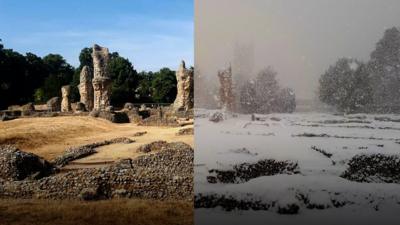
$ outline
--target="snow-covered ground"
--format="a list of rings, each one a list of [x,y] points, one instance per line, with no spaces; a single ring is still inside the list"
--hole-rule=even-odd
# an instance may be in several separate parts
[[[344,116],[318,113],[308,113],[256,115],[259,120],[252,121],[250,115],[224,115],[225,119],[217,123],[209,121],[209,116],[216,111],[196,109],[195,126],[195,192],[197,201],[203,196],[213,196],[214,200],[222,197],[230,200],[223,203],[219,200],[214,201],[212,208],[196,208],[196,222],[203,224],[212,224],[212,222],[223,221],[232,224],[242,224],[250,218],[254,223],[271,221],[275,224],[301,223],[306,222],[310,224],[322,222],[316,218],[327,219],[326,224],[336,224],[342,221],[364,224],[375,221],[386,222],[386,224],[397,224],[400,220],[400,183],[361,183],[348,180],[339,176],[348,168],[348,163],[355,155],[380,153],[386,155],[400,155],[400,122],[400,115],[379,115],[361,114]],[[264,158],[298,163],[298,173],[278,174],[270,176],[260,176],[247,181],[239,180],[234,183],[209,183],[207,176],[216,176],[209,171],[215,169],[224,171],[232,170],[233,166],[244,163],[256,163]],[[256,211],[235,209],[230,212],[226,211],[226,204],[234,204],[232,200],[244,204],[259,203],[264,205],[265,210]],[[293,206],[299,207],[294,215],[282,215],[277,212],[285,212]]]

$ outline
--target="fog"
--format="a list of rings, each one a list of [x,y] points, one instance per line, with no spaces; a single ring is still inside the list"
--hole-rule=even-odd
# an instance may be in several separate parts
[[[258,0],[195,0],[195,69],[203,76],[217,80],[217,70],[232,65],[234,76],[240,74],[247,77],[252,76],[258,71],[270,65],[278,72],[278,78],[281,84],[294,89],[298,99],[313,99],[318,83],[319,76],[340,57],[352,57],[366,61],[373,50],[377,41],[382,37],[385,29],[395,26],[400,26],[400,1],[395,0]]]

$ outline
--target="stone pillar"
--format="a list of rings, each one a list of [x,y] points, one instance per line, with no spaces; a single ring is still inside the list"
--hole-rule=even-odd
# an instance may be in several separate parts
[[[94,74],[92,82],[94,91],[94,101],[93,110],[104,110],[110,105],[111,87],[112,82],[109,76],[108,68],[108,64],[110,60],[109,52],[107,48],[101,47],[97,45],[94,45],[93,50],[92,56],[93,60]]]
[[[88,110],[89,111],[93,110],[94,100],[94,94],[92,80],[92,75],[91,70],[88,66],[84,66],[80,74],[80,82],[79,86],[80,98],[80,102],[84,104],[87,111]]]
[[[61,108],[61,112],[68,112],[72,111],[69,96],[70,98],[70,94],[71,90],[69,85],[66,85],[61,88],[62,95]]]
[[[194,103],[193,105],[194,98],[193,94],[194,90],[193,77],[193,70],[187,69],[186,69],[184,60],[182,61],[179,68],[176,72],[177,86],[177,95],[173,106],[175,110],[177,110],[182,111],[182,110],[186,111],[193,108]]]
[[[51,98],[51,99],[47,101],[47,107],[48,111],[53,112],[57,112],[61,111],[61,101],[60,97],[55,97]]]
[[[232,74],[232,70],[230,66],[228,69],[219,71],[218,74],[219,79],[220,83],[220,89],[219,93],[221,108],[228,111],[233,112],[235,111],[235,98],[233,90]]]

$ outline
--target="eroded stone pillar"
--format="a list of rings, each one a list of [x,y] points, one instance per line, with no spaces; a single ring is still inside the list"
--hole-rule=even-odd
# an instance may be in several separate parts
[[[221,108],[228,111],[233,112],[235,111],[235,98],[233,90],[232,74],[232,70],[230,66],[228,69],[222,70],[218,72],[219,82],[220,80],[220,88],[219,93]]]
[[[180,65],[178,70],[176,71],[177,87],[177,95],[173,105],[175,110],[182,110],[186,111],[192,108],[193,108],[193,103],[194,99],[193,92],[193,70],[187,69],[186,68],[185,63],[183,60]]]
[[[96,45],[94,45],[92,54],[93,62],[94,74],[92,82],[93,86],[94,94],[94,101],[93,110],[104,110],[110,105],[111,87],[112,82],[108,70],[108,64],[110,60],[109,49]]]
[[[72,111],[71,106],[70,99],[70,95],[71,89],[69,85],[66,85],[61,88],[62,95],[61,108],[61,112],[68,112]]]
[[[79,86],[80,98],[80,102],[84,104],[86,109],[86,110],[90,111],[93,110],[94,104],[94,94],[92,80],[92,74],[91,70],[88,66],[84,66],[80,74],[80,82]]]

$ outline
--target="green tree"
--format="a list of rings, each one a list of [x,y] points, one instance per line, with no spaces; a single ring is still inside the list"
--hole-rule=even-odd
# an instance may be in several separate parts
[[[3,109],[10,105],[15,104],[20,104],[30,100],[31,96],[27,96],[27,91],[23,89],[31,82],[26,76],[26,61],[24,56],[16,52],[11,49],[5,49],[2,47],[0,51],[0,97],[0,108]]]
[[[41,58],[32,53],[26,53],[25,60],[26,58],[26,78],[30,81],[26,83],[24,90],[27,92],[25,93],[27,96],[31,96],[35,94],[35,90],[36,90],[42,86],[46,77],[48,73],[46,66]],[[38,100],[34,95],[34,100]],[[45,99],[42,99],[42,100],[38,102],[41,102]]]
[[[138,86],[136,90],[137,98],[140,103],[150,103],[154,102],[152,98],[152,81],[154,78],[154,73],[150,71],[151,72],[147,72],[143,71],[138,74]]]
[[[127,58],[120,57],[118,53],[112,53],[110,62],[108,66],[109,73],[112,80],[112,87],[111,104],[118,106],[122,106],[125,102],[135,102],[135,91],[138,85],[138,75],[131,62]]]
[[[93,49],[88,47],[86,47],[82,49],[79,56],[80,65],[80,69],[84,68],[82,67],[84,66],[88,66],[92,71],[93,69],[93,62],[92,55]]]
[[[157,102],[158,103],[171,103],[175,100],[177,92],[177,82],[175,74],[175,71],[173,71],[168,68],[162,68],[162,69],[154,74],[154,78],[152,81],[152,95],[153,101]]]
[[[37,90],[36,88],[34,95],[34,99],[36,103],[43,103],[45,99],[45,94],[43,89],[42,88],[38,88]]]
[[[63,85],[67,85],[71,83],[75,70],[71,65],[67,63],[65,59],[61,55],[55,54],[49,54],[43,58],[43,61],[46,66],[49,76],[44,80],[43,90],[45,95],[43,100],[46,101],[53,97],[57,96],[61,96],[61,88]]]

